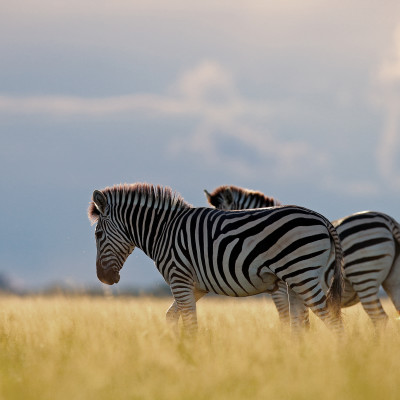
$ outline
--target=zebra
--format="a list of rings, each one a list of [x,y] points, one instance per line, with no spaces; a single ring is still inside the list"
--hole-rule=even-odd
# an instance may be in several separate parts
[[[278,289],[277,282],[281,280],[288,284],[293,294],[309,307],[329,328],[340,334],[343,329],[340,304],[342,279],[341,271],[343,259],[340,243],[335,229],[327,219],[314,211],[298,206],[284,206],[277,208],[229,212],[206,207],[196,208],[187,203],[180,195],[168,187],[156,186],[145,183],[118,184],[93,192],[88,211],[90,222],[96,223],[95,234],[97,252],[96,261],[97,277],[101,282],[111,285],[119,281],[121,268],[136,246],[153,260],[157,268],[170,287],[174,300],[165,317],[177,331],[178,319],[182,317],[184,332],[191,336],[197,332],[196,302],[206,294],[210,292],[222,295],[240,297],[272,292]],[[325,287],[322,272],[330,257],[334,258],[333,284],[329,290]]]
[[[341,302],[342,308],[349,307],[360,302],[375,326],[385,325],[388,317],[377,294],[381,285],[393,303],[400,315],[400,258],[398,257],[400,241],[400,227],[397,221],[391,217],[381,212],[365,211],[355,213],[332,222],[338,232],[344,254],[344,280],[345,284]],[[229,210],[238,210],[251,208],[269,207],[274,203],[274,199],[254,191],[233,186],[220,186],[211,193],[205,192],[209,204],[218,209]],[[289,306],[285,282],[279,282],[279,289],[271,295],[277,308],[281,321],[287,323],[289,319]],[[305,310],[305,325],[309,324],[307,314]],[[326,283],[330,275],[325,273]]]

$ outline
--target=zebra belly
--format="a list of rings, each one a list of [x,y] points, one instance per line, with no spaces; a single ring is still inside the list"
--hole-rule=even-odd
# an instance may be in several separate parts
[[[243,297],[255,295],[262,293],[271,293],[278,288],[277,283],[278,277],[269,270],[261,267],[261,263],[257,261],[256,265],[243,269],[242,261],[238,258],[233,266],[228,263],[224,263],[220,268],[206,266],[206,268],[195,268],[196,272],[196,280],[195,285],[196,289],[221,295],[236,297]]]
[[[254,284],[252,285],[241,283],[232,283],[224,284],[215,282],[205,282],[198,278],[194,285],[197,290],[207,292],[233,297],[244,297],[251,296],[263,293],[273,293],[278,287],[277,283],[278,279],[275,274],[263,272],[261,278],[253,279]]]

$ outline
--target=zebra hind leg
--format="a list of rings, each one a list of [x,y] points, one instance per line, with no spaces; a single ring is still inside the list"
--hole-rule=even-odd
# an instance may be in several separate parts
[[[375,289],[371,292],[366,293],[368,294],[358,293],[361,303],[364,309],[370,318],[376,328],[384,328],[388,320],[388,317],[382,306],[382,305],[378,296],[378,288],[373,288]]]
[[[278,284],[278,289],[272,293],[272,298],[278,312],[281,324],[285,326],[289,326],[290,322],[289,301],[287,288],[287,284],[279,279]]]
[[[288,282],[288,285],[294,293],[295,292],[305,307],[310,309],[319,319],[321,319],[328,328],[340,337],[344,335],[344,329],[341,314],[341,308],[339,292],[333,296],[329,289],[326,294],[320,282],[320,277],[317,275],[307,279],[303,285]],[[303,320],[305,324],[309,324],[308,313],[304,312]],[[337,289],[336,285],[334,289],[341,290],[340,285]]]
[[[313,312],[316,315],[323,321],[328,328],[340,337],[342,337],[344,333],[344,329],[342,320],[341,316],[338,316],[335,312],[331,310],[327,303],[325,294],[321,294],[318,299],[310,299],[314,302],[306,302],[306,304]]]
[[[288,288],[288,292],[290,313],[290,319],[292,332],[296,334],[303,331],[309,328],[309,316],[308,307],[304,303],[300,296],[293,291],[292,289]]]

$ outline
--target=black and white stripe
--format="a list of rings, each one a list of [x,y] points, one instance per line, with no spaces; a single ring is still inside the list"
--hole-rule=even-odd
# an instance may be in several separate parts
[[[219,186],[211,195],[206,189],[204,191],[210,204],[217,209],[226,210],[234,210],[253,209],[260,208],[281,206],[280,201],[272,197],[267,196],[260,192],[252,190],[239,188],[234,186]]]
[[[93,201],[89,208],[89,218],[97,224],[95,232],[97,249],[97,276],[103,283],[112,284],[119,281],[119,272],[129,254],[137,246],[155,261],[156,266],[170,287],[175,301],[167,313],[167,319],[176,325],[181,314],[186,330],[193,331],[197,329],[196,301],[208,292],[231,296],[247,296],[265,292],[270,293],[276,290],[278,281],[284,281],[297,298],[337,332],[343,328],[340,317],[341,275],[342,254],[339,241],[335,230],[329,221],[316,212],[300,207],[288,206],[266,209],[229,212],[207,208],[193,208],[168,188],[155,187],[146,184],[116,185],[93,193]],[[332,255],[335,259],[334,284],[329,291],[324,287],[323,272]]]
[[[345,263],[344,269],[345,273],[345,285],[342,297],[342,307],[347,307],[360,302],[372,321],[376,324],[387,320],[387,315],[384,310],[378,296],[379,289],[381,284],[400,313],[400,263],[398,255],[400,240],[400,226],[392,217],[382,213],[369,211],[363,211],[332,222],[338,233],[341,241]],[[228,210],[241,209],[247,209],[254,192],[233,186],[220,186],[212,194],[206,193],[209,203],[214,207]],[[289,317],[289,306],[286,285],[281,283],[278,290],[273,293],[273,298],[278,310],[281,320],[288,321]],[[258,207],[268,207],[272,201],[270,197],[265,196],[266,201],[262,203],[262,194],[257,198],[261,199]],[[326,282],[332,276],[327,270],[325,274]]]

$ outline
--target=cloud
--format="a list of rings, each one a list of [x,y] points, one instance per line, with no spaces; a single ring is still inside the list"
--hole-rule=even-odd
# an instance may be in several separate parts
[[[94,98],[55,96],[10,96],[0,95],[0,112],[4,113],[25,115],[34,114],[42,114],[50,116],[78,116],[97,117],[123,113],[138,112],[143,111],[150,112],[154,111],[167,114],[178,114],[190,111],[181,109],[181,102],[155,95],[145,94],[138,94],[137,95],[106,97],[108,98]]]
[[[247,99],[241,98],[236,94],[233,82],[229,72],[214,62],[207,61],[190,71],[184,73],[170,88],[169,93],[161,95],[146,93],[140,93],[129,95],[95,98],[71,96],[14,96],[0,95],[0,113],[25,115],[30,114],[39,114],[51,116],[77,116],[96,117],[116,114],[138,112],[156,113],[170,116],[197,117],[204,117],[217,120],[229,118],[233,116],[244,115],[248,117],[263,117],[269,114],[269,106],[261,102],[253,102]]]
[[[219,103],[230,102],[238,97],[238,94],[234,84],[233,76],[229,71],[217,63],[212,61],[204,61],[195,68],[184,73],[178,81],[172,87],[172,91],[173,91],[185,98],[197,102],[221,102]]]
[[[267,168],[279,175],[288,175],[304,173],[296,167],[303,159],[307,159],[309,168],[320,166],[324,156],[314,157],[315,151],[311,145],[302,140],[282,141],[268,130],[269,121],[277,111],[272,102],[255,101],[241,95],[235,84],[234,78],[230,71],[214,61],[204,61],[189,71],[185,71],[177,81],[171,85],[165,95],[147,94],[138,94],[101,98],[68,97],[60,96],[30,96],[24,97],[0,96],[0,112],[11,114],[36,114],[54,117],[73,116],[95,118],[104,118],[111,115],[139,113],[141,115],[195,119],[194,128],[183,136],[175,136],[170,140],[169,152],[173,155],[189,153],[203,157],[209,164],[231,169],[241,175],[250,175]],[[237,157],[239,152],[233,155],[223,149],[228,142],[245,149],[254,156],[245,158]]]
[[[390,53],[383,61],[380,67],[378,76],[380,81],[384,84],[392,85],[393,83],[398,84],[400,83],[400,24],[395,29],[393,37],[393,42],[391,46]]]
[[[399,164],[396,162],[399,157],[400,137],[400,25],[398,25],[394,32],[393,40],[389,54],[384,59],[381,63],[375,82],[375,99],[380,108],[383,110],[383,125],[380,137],[380,142],[376,152],[377,164],[381,175],[389,186],[400,190],[400,177]]]
[[[211,166],[230,170],[242,177],[250,177],[267,171],[275,176],[296,178],[302,176],[306,173],[329,163],[329,155],[316,150],[312,145],[304,140],[283,140],[268,129],[271,120],[276,114],[281,112],[273,102],[254,101],[242,96],[236,86],[235,81],[230,71],[211,61],[207,61],[187,72],[173,85],[171,92],[176,93],[191,110],[198,110],[199,121],[195,129],[184,137],[177,137],[171,141],[169,148],[170,153],[174,155],[185,153],[197,155]],[[237,147],[238,151],[232,151],[232,147]],[[243,153],[249,156],[243,157]],[[224,146],[228,148],[226,152]]]
[[[184,133],[171,134],[168,139],[167,154],[171,157],[195,157],[212,169],[229,171],[237,176],[248,179],[261,175],[288,182],[311,181],[316,185],[324,186],[323,181],[335,173],[335,159],[329,146],[322,146],[310,136],[301,135],[284,138],[273,128],[277,119],[289,120],[300,113],[309,113],[314,110],[302,108],[300,103],[286,103],[249,98],[243,95],[238,88],[233,74],[231,70],[212,60],[205,60],[191,69],[185,71],[167,89],[164,94],[138,93],[129,95],[98,98],[55,96],[0,96],[0,113],[19,115],[31,114],[54,118],[63,117],[73,117],[101,119],[113,116],[126,115],[132,117],[165,118],[189,121],[191,127]],[[350,183],[348,187],[356,191],[361,187]],[[363,187],[370,187],[367,182]],[[314,120],[315,109],[312,116]]]
[[[356,181],[340,179],[333,175],[329,175],[323,180],[322,185],[323,188],[328,191],[343,194],[341,195],[368,197],[375,196],[379,194],[379,187],[376,183],[369,180],[365,178]]]

